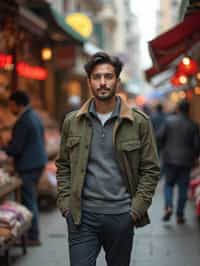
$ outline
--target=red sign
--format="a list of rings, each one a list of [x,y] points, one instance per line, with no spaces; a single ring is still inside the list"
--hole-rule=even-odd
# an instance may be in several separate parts
[[[0,55],[0,67],[2,68],[12,64],[12,60],[13,62],[12,57],[11,55],[1,54]]]
[[[48,73],[46,69],[42,67],[38,66],[32,66],[24,62],[20,62],[18,63],[17,64],[17,71],[18,75],[23,77],[32,79],[41,80],[45,80],[47,77]],[[0,54],[0,68],[4,68],[12,64],[13,63],[13,59],[12,55]]]
[[[21,76],[27,78],[29,78],[39,80],[45,80],[47,77],[47,70],[41,67],[35,66],[31,66],[26,63],[22,62],[21,62],[17,64],[17,73]]]

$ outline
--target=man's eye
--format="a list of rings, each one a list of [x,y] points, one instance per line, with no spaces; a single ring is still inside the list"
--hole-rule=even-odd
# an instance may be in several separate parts
[[[101,79],[101,75],[97,74],[96,75],[92,75],[92,79],[97,80]]]
[[[105,74],[105,79],[109,79],[108,80],[113,78],[113,74]]]
[[[113,78],[113,74],[109,73],[107,74],[102,74],[104,75],[98,74],[96,74],[92,75],[92,79],[95,80],[99,80],[103,77],[108,80],[112,79]]]

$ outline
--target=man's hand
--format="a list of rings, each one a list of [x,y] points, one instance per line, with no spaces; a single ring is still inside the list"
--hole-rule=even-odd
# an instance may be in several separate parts
[[[68,209],[64,210],[64,212],[62,214],[63,217],[67,218],[68,214],[69,216],[70,210],[71,209]]]
[[[131,216],[135,224],[138,220],[142,219],[141,218],[141,215],[137,212],[132,210],[131,212]]]

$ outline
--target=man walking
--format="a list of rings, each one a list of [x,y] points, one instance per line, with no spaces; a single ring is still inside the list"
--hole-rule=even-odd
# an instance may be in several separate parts
[[[157,135],[164,124],[166,119],[166,115],[164,111],[163,110],[163,105],[160,103],[159,103],[155,106],[155,110],[150,116],[150,117],[154,131],[156,139],[158,151],[159,156],[160,160],[160,166],[161,170],[160,177],[164,176],[165,173],[164,170],[162,158],[162,152],[161,148],[162,146],[160,142],[159,144],[159,138],[158,140]]]
[[[21,91],[15,91],[9,98],[9,106],[10,110],[17,118],[16,124],[15,124],[13,129],[11,142],[6,146],[2,149],[10,156],[14,157],[15,168],[23,182],[21,191],[22,193],[22,203],[33,213],[32,225],[28,233],[28,244],[33,246],[34,245],[40,245],[39,232],[39,215],[38,211],[37,198],[36,187],[45,165],[47,161],[47,157],[45,149],[44,134],[44,129],[42,123],[39,118],[30,105],[30,101],[28,96],[25,92]]]
[[[163,105],[160,103],[155,106],[155,110],[156,111],[152,112],[151,116],[150,116],[153,128],[155,132],[155,136],[157,136],[157,134],[162,126],[164,125],[166,119],[166,115],[163,110]],[[160,145],[158,141],[157,140],[158,150],[160,154]]]
[[[174,115],[169,116],[160,131],[157,135],[159,139],[162,144],[162,156],[164,165],[165,173],[165,178],[164,195],[165,203],[163,221],[169,221],[172,215],[173,211],[173,190],[175,185],[179,186],[178,187],[178,194],[176,210],[176,219],[178,224],[185,224],[184,211],[187,199],[187,192],[189,183],[190,173],[191,169],[198,157],[200,152],[200,139],[198,126],[189,118],[189,113],[190,107],[189,102],[184,100],[179,103],[178,108],[178,113]]]
[[[63,125],[60,150],[56,163],[57,167],[58,193],[57,202],[63,216],[67,218],[68,227],[70,260],[71,266],[95,266],[97,257],[102,246],[104,248],[107,266],[129,266],[130,258],[133,240],[134,227],[144,226],[150,222],[147,212],[150,205],[159,176],[159,164],[155,144],[149,119],[146,115],[137,110],[131,110],[120,97],[115,95],[120,81],[120,73],[122,69],[122,64],[120,60],[103,52],[99,52],[93,55],[85,67],[88,85],[93,95],[78,111],[72,112],[66,116]]]

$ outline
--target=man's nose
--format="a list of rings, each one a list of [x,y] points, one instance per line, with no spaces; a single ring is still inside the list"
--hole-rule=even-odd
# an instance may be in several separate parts
[[[101,75],[100,83],[101,85],[105,85],[106,82],[105,79],[104,75]]]

